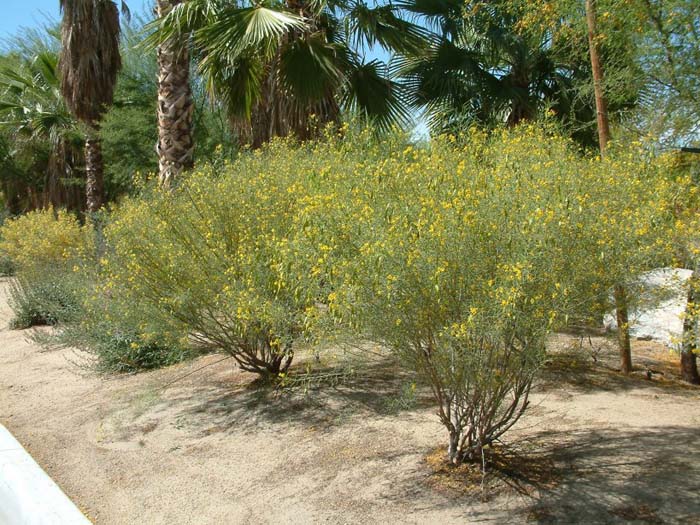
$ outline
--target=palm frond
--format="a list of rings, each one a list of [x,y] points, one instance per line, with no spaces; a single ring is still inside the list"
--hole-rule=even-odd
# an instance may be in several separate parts
[[[403,86],[399,83],[390,79],[387,75],[388,71],[385,65],[376,60],[365,63],[356,63],[348,75],[348,81],[344,96],[343,105],[349,109],[358,112],[375,124],[380,131],[388,131],[393,125],[405,126],[411,121],[411,114],[408,108],[408,96]]]
[[[142,48],[150,51],[154,50],[163,43],[181,36],[190,34],[210,24],[214,23],[222,11],[230,3],[219,0],[190,0],[176,5],[164,16],[147,23],[143,28],[144,37],[138,45]]]
[[[369,47],[379,45],[387,50],[402,53],[416,53],[425,48],[431,33],[424,28],[399,17],[396,8],[391,5],[381,5],[371,8],[363,2],[355,2],[345,15],[346,31],[356,48]]]
[[[236,56],[250,49],[263,50],[269,54],[276,46],[282,37],[295,30],[302,30],[307,26],[303,18],[290,12],[275,10],[260,6],[255,6],[250,8],[232,9],[227,9],[220,12],[214,22],[203,27],[194,33],[195,41],[200,44],[204,44],[211,53],[227,54]]]
[[[240,56],[233,64],[218,62],[214,56],[210,56],[202,63],[201,68],[207,81],[207,90],[213,100],[218,100],[226,106],[230,116],[239,119],[249,119],[253,108],[257,104],[261,96],[261,89],[265,71],[264,63],[254,54]]]
[[[304,38],[296,40],[282,50],[279,62],[279,71],[282,82],[300,103],[305,104],[324,97],[329,92],[335,91],[343,82],[343,69],[342,64],[346,51],[344,47],[340,45],[328,43],[321,33],[315,33]]]

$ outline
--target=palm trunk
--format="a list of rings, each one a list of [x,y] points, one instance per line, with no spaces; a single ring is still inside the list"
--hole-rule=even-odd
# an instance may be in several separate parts
[[[193,152],[192,121],[194,107],[189,76],[190,59],[186,39],[182,37],[160,45],[157,52],[159,69],[158,80],[158,108],[157,108],[159,135],[157,150],[159,157],[159,181],[164,187],[169,187],[182,171],[189,169],[193,166]],[[183,0],[157,0],[157,15],[162,17]]]
[[[101,208],[104,201],[103,179],[104,169],[101,140],[97,135],[97,128],[92,128],[85,142],[86,185],[86,194],[87,214],[92,215]]]
[[[697,291],[700,285],[697,267],[689,279],[689,286],[687,296],[687,303],[683,327],[683,334],[680,365],[682,379],[687,382],[693,384],[700,384],[700,377],[697,366],[697,353],[698,325],[696,299],[697,301]]]

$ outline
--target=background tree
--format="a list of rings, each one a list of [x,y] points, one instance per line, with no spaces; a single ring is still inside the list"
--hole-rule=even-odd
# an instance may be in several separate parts
[[[63,15],[61,27],[62,46],[58,65],[60,72],[61,90],[68,108],[86,127],[85,151],[87,212],[93,215],[102,205],[104,200],[103,191],[104,168],[99,130],[100,120],[112,102],[117,75],[121,67],[119,47],[120,40],[119,9],[112,0],[59,0]],[[128,14],[126,5],[122,2],[122,12]]]
[[[604,78],[603,68],[600,57],[599,42],[600,37],[597,27],[597,12],[595,0],[585,0],[586,22],[587,22],[589,51],[593,76],[599,144],[601,156],[605,155],[608,144],[611,139],[607,102],[603,88]],[[618,344],[620,355],[622,373],[628,374],[632,371],[631,348],[630,341],[628,308],[625,288],[623,283],[615,283],[613,292],[615,301],[618,336]]]
[[[697,95],[700,91],[700,77],[697,73],[700,69],[700,3],[692,0],[637,0],[625,7],[626,15],[635,22],[636,46],[640,64],[645,76],[642,110],[634,122],[637,129],[644,134],[651,134],[665,146],[691,145],[698,142],[698,124],[700,120],[700,100]]]
[[[50,23],[39,28],[22,30],[6,41],[0,52],[0,100],[4,104],[0,114],[0,205],[12,216],[47,204],[81,211],[85,209],[84,137],[86,128],[80,125],[67,108],[61,94],[56,66],[61,43],[59,25]],[[113,103],[101,117],[99,133],[102,143],[104,166],[104,202],[116,201],[123,195],[137,193],[142,186],[140,182],[158,172],[158,156],[154,147],[158,137],[158,123],[156,113],[158,86],[157,82],[158,66],[155,53],[145,53],[137,46],[143,38],[143,27],[148,20],[135,13],[127,22],[121,24],[121,51],[122,67],[117,76]],[[238,140],[230,131],[225,108],[217,101],[210,102],[203,82],[196,76],[193,80],[194,118],[194,139],[197,144],[198,157],[204,161],[218,162],[222,157],[231,157],[238,149]],[[56,157],[59,150],[65,152],[65,157]]]
[[[0,181],[7,209],[12,215],[49,206],[79,210],[85,208],[82,188],[83,138],[75,120],[67,109],[60,93],[57,71],[57,54],[52,37],[46,38],[29,31],[22,34],[22,47],[16,47],[14,41],[10,44],[13,50],[0,58]]]
[[[430,127],[435,131],[460,128],[470,124],[512,126],[524,120],[534,120],[547,110],[560,121],[569,134],[584,146],[596,146],[595,107],[591,84],[591,66],[586,53],[586,32],[582,6],[560,5],[550,1],[520,2],[511,0],[494,2],[474,1],[466,2],[421,0],[403,2],[401,6],[434,32],[432,43],[427,52],[405,55],[396,61],[396,67],[410,91],[413,107],[426,113]],[[634,66],[625,42],[626,34],[615,34],[620,37],[607,42],[602,51],[605,56],[615,56],[617,68],[609,89],[613,95],[611,105],[616,113],[636,105],[638,87],[634,81]]]
[[[385,129],[391,124],[409,121],[404,94],[400,86],[388,77],[385,65],[377,60],[364,61],[363,52],[368,46],[376,45],[391,51],[414,50],[422,46],[425,30],[402,19],[398,8],[390,4],[381,4],[371,7],[360,1],[336,0],[317,2],[270,1],[259,4],[247,3],[237,4],[220,0],[191,0],[179,5],[159,21],[152,42],[166,42],[190,33],[199,70],[212,98],[222,102],[227,109],[232,129],[255,148],[272,137],[293,134],[301,138],[309,137],[315,125],[338,121],[342,110],[353,110],[372,119],[379,128]]]

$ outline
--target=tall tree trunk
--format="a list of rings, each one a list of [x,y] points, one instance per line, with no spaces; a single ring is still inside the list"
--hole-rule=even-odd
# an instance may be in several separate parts
[[[611,136],[609,124],[607,104],[603,89],[603,82],[604,78],[603,69],[601,64],[598,44],[596,2],[595,0],[586,0],[585,5],[586,15],[588,30],[588,39],[593,78],[597,118],[597,126],[601,156],[604,154]]]
[[[683,327],[683,334],[680,364],[680,368],[682,379],[687,382],[696,385],[700,384],[700,376],[697,365],[698,318],[696,302],[698,298],[698,288],[700,288],[700,276],[696,267],[688,282],[687,303]]]
[[[86,187],[86,194],[87,214],[92,215],[100,209],[104,201],[103,179],[104,169],[101,140],[98,135],[98,130],[95,128],[91,128],[85,142]]]
[[[588,40],[593,79],[597,119],[597,126],[601,158],[605,155],[608,144],[611,138],[607,105],[603,87],[604,76],[598,44],[596,0],[585,0],[585,7],[588,30]],[[621,372],[628,375],[632,369],[628,308],[624,285],[615,285],[614,294],[618,331],[618,344],[621,361]]]
[[[159,180],[162,186],[170,186],[183,170],[190,169],[193,165],[193,154],[194,144],[192,134],[192,123],[194,107],[189,76],[190,59],[186,38],[181,37],[164,43],[158,49],[157,53],[159,70],[158,77],[158,106],[157,110],[159,134],[157,149],[159,157]],[[165,15],[183,0],[157,0],[157,14],[160,18]]]

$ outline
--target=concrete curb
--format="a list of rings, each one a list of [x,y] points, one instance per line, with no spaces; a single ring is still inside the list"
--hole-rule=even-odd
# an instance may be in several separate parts
[[[7,525],[91,525],[89,521],[51,479],[4,426],[0,425],[0,524]]]

